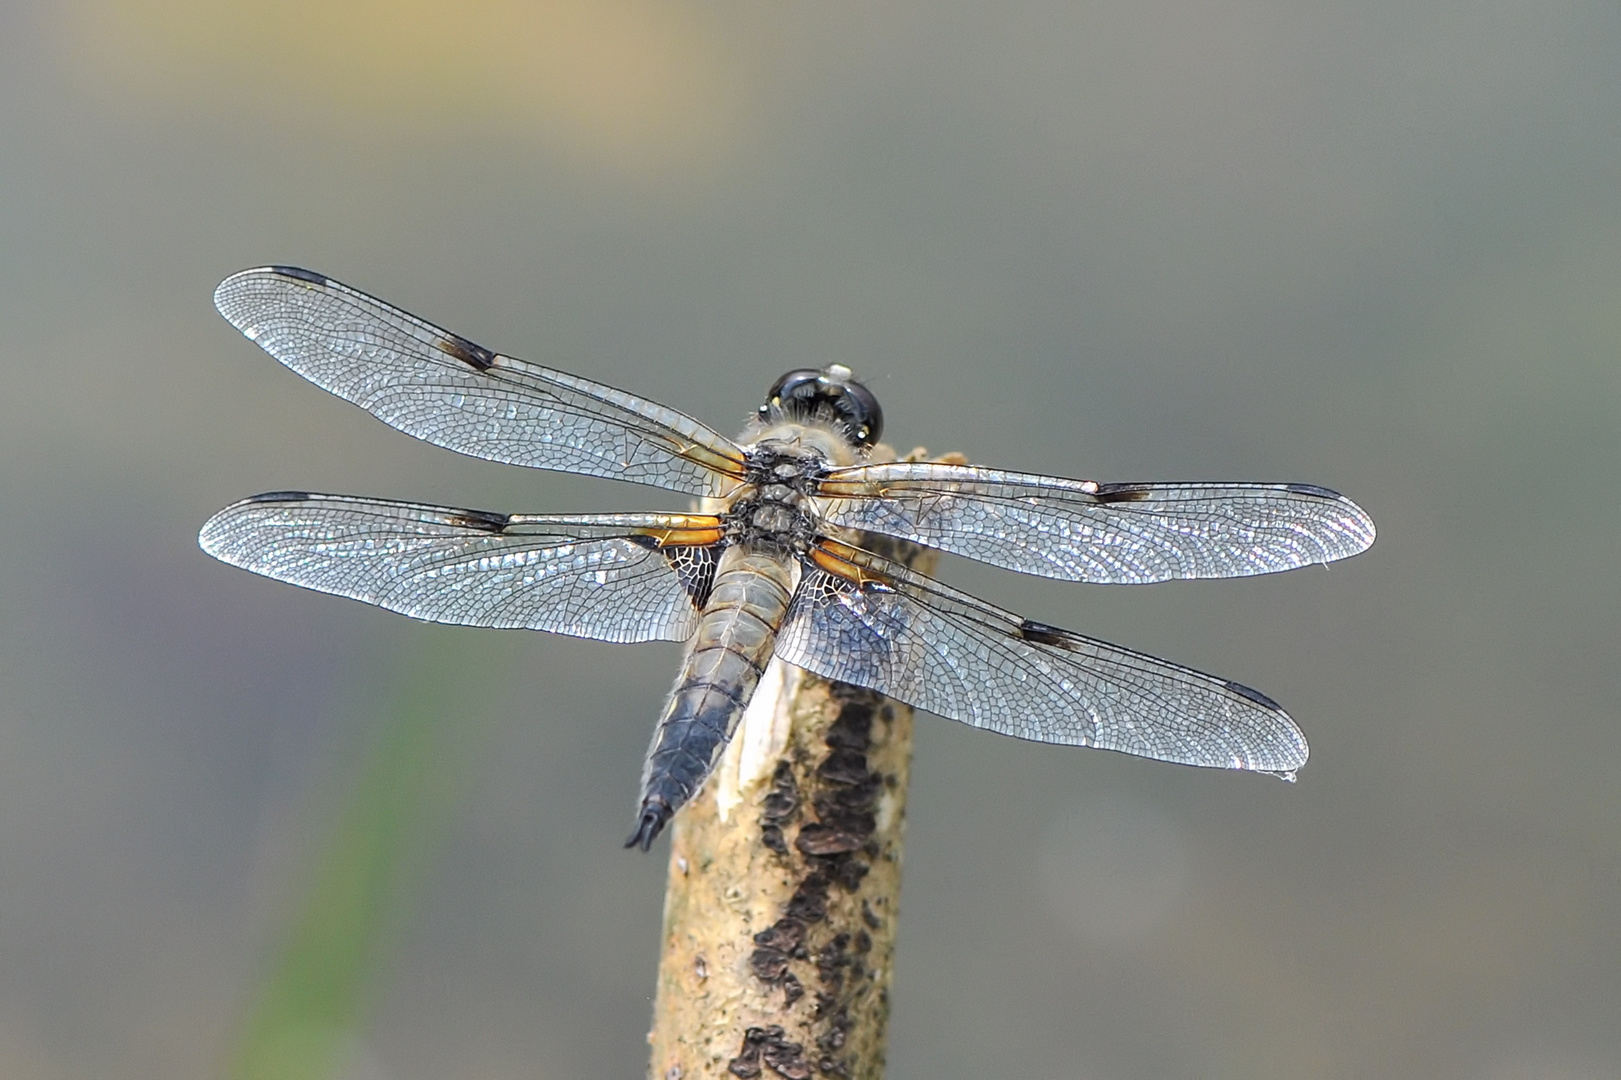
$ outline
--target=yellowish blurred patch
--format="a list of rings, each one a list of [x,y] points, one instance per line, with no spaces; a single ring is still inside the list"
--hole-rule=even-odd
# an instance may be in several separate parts
[[[664,0],[300,0],[222,4],[208,0],[72,0],[61,8],[64,56],[76,78],[110,103],[135,109],[240,116],[244,125],[284,123],[391,141],[483,130],[537,139],[585,164],[643,176],[686,170],[714,157],[737,129],[742,99],[742,71],[701,9]]]

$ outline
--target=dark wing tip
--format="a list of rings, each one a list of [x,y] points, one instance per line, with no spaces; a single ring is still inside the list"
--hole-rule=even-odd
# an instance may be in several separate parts
[[[329,284],[331,279],[322,274],[299,267],[284,265],[272,265],[264,268],[264,270],[281,276],[288,277],[322,286]]]
[[[315,499],[317,496],[305,491],[275,491],[253,495],[220,510],[206,521],[199,532],[198,542],[203,551],[232,565],[239,565],[234,558],[222,549],[221,545],[233,522],[237,521],[239,512],[245,507],[262,504],[298,503]]]
[[[290,490],[268,492],[257,494],[244,499],[241,503],[297,502],[308,501],[313,498],[312,494],[306,491]]]
[[[1376,528],[1370,515],[1354,501],[1339,492],[1318,485],[1302,483],[1287,483],[1280,486],[1290,493],[1337,504],[1347,516],[1346,524],[1361,533],[1362,545],[1358,550],[1365,550],[1372,545],[1376,536]]]
[[[228,293],[236,284],[246,279],[269,276],[277,276],[296,280],[323,287],[333,284],[332,279],[322,274],[296,266],[280,265],[269,265],[246,269],[230,275],[217,286],[215,294],[217,298]]]
[[[1296,771],[1307,763],[1310,751],[1304,735],[1286,711],[1276,702],[1266,695],[1252,688],[1230,680],[1222,680],[1225,689],[1271,714],[1276,725],[1272,732],[1271,745],[1264,755],[1271,760],[1256,761],[1253,756],[1246,755],[1247,762],[1241,767],[1293,782],[1296,780]]]
[[[664,799],[650,798],[645,801],[635,830],[623,846],[628,849],[638,847],[645,852],[649,851],[656,838],[662,831],[673,812]]]
[[[299,267],[280,265],[272,265],[242,270],[225,278],[215,289],[213,299],[216,309],[231,323],[252,338],[256,336],[248,327],[251,316],[263,307],[263,297],[255,298],[251,285],[253,281],[274,278],[290,279],[321,288],[329,288],[337,283],[324,275]]]
[[[1285,713],[1280,705],[1259,691],[1239,683],[1227,680],[1224,685],[1230,691],[1266,709],[1279,713]]]

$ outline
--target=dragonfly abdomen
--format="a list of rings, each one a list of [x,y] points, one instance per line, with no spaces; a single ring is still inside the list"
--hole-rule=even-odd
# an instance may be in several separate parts
[[[644,765],[641,808],[637,828],[626,844],[647,850],[672,815],[699,791],[731,737],[773,652],[777,633],[786,616],[798,574],[797,559],[741,546],[729,548],[721,558],[711,591],[675,685],[657,727]]]

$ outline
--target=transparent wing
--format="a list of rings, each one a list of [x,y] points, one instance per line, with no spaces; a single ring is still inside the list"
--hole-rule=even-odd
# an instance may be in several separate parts
[[[223,509],[204,524],[198,541],[205,551],[227,563],[295,585],[357,599],[423,620],[469,626],[534,629],[608,641],[685,640],[697,626],[697,608],[707,595],[718,553],[719,525],[714,518],[695,515],[620,514],[570,517],[507,515],[336,495],[284,492],[257,496]]]
[[[1024,619],[861,550],[825,541],[813,553],[775,648],[779,657],[824,677],[864,686],[922,709],[981,728],[1036,741],[1096,747],[1177,763],[1290,774],[1308,759],[1306,739],[1286,713],[1268,698],[1246,687],[1142,654]]]
[[[1172,579],[1234,577],[1275,572],[1342,559],[1366,550],[1376,538],[1373,520],[1351,500],[1325,488],[1299,484],[1213,483],[1095,483],[958,465],[898,462],[833,470],[820,484],[825,519],[837,525],[898,537],[1016,571],[1060,579],[1101,583],[1145,583]]]
[[[732,489],[743,472],[741,452],[732,441],[679,412],[593,382],[496,353],[319,274],[289,266],[245,270],[220,283],[214,303],[225,318],[282,363],[324,389],[358,405],[405,433],[456,451],[494,461],[626,480],[701,496],[721,496]]]

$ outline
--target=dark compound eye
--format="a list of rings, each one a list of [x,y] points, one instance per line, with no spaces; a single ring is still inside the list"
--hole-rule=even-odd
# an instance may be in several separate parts
[[[850,369],[840,365],[831,365],[825,370],[800,369],[786,373],[773,384],[759,414],[766,419],[774,408],[792,418],[804,420],[831,419],[843,427],[853,442],[864,447],[873,445],[881,438],[883,423],[882,410],[871,391],[853,378]]]
[[[788,409],[800,402],[808,403],[821,392],[820,382],[822,375],[821,371],[802,369],[788,372],[777,379],[768,392],[766,403]]]
[[[855,431],[863,446],[871,446],[881,439],[883,427],[883,413],[875,395],[863,384],[852,379],[845,383],[844,399],[849,407]]]

